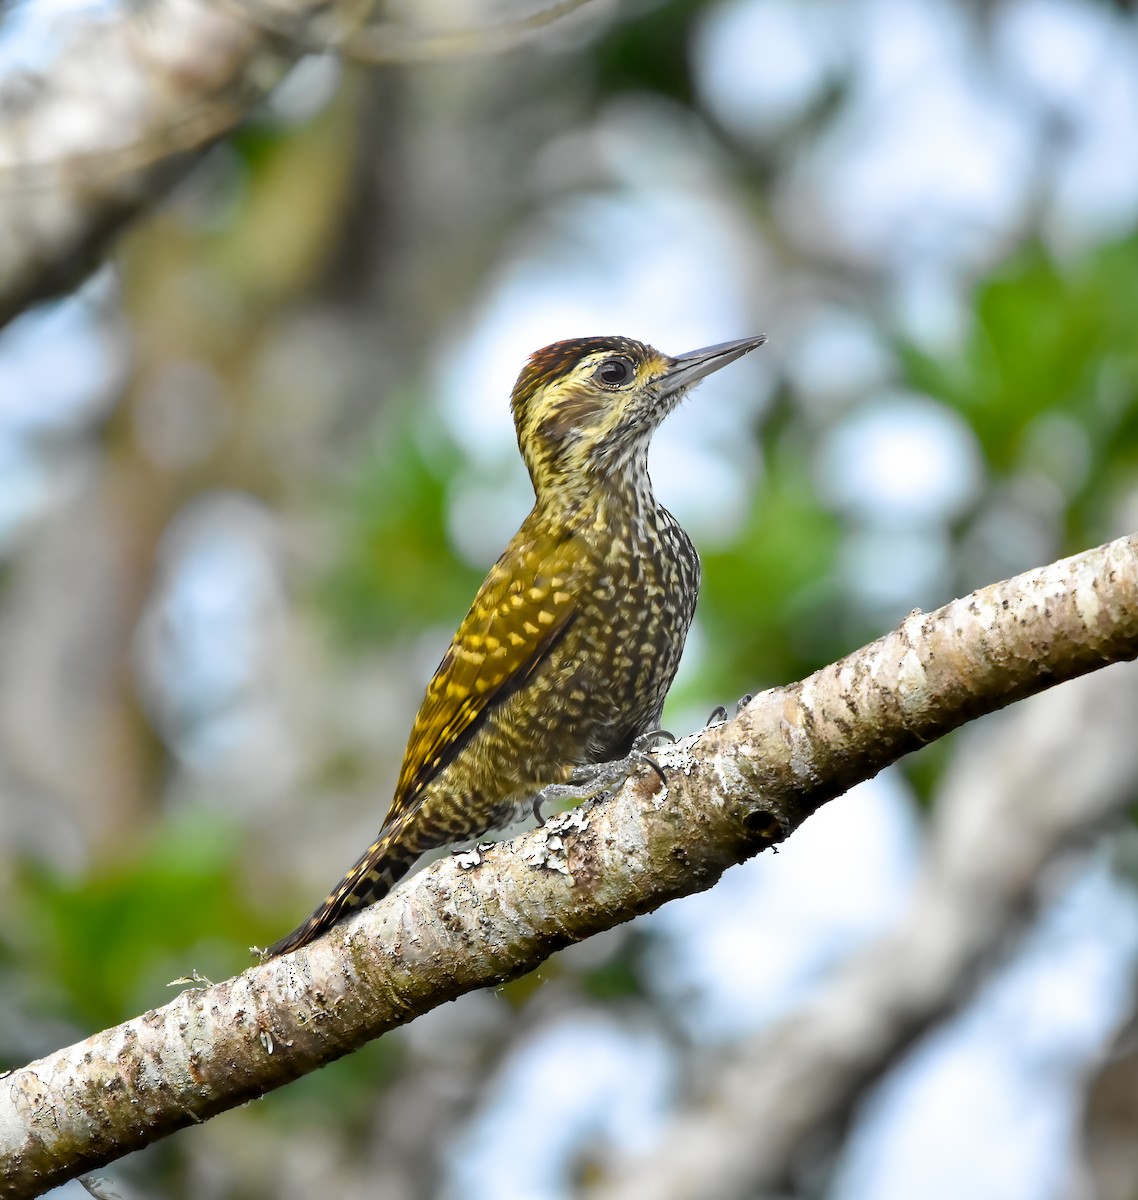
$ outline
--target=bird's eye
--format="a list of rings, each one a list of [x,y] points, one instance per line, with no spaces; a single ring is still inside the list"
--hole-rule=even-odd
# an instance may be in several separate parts
[[[619,387],[631,381],[635,374],[632,363],[624,357],[613,357],[603,361],[596,370],[594,377],[601,385],[608,387]]]

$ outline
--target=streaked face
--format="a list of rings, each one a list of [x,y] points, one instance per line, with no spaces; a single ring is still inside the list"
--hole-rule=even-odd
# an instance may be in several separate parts
[[[528,361],[515,386],[512,403],[519,444],[531,470],[561,473],[601,466],[647,437],[680,397],[668,395],[662,385],[674,360],[644,343],[620,337],[598,337],[559,342],[536,352]]]
[[[652,432],[694,383],[764,343],[765,335],[709,347],[673,358],[644,343],[621,337],[597,337],[562,341],[543,348],[530,357],[515,386],[512,398],[513,413],[520,447],[536,487],[568,478],[584,478],[627,468],[634,455],[645,452]]]

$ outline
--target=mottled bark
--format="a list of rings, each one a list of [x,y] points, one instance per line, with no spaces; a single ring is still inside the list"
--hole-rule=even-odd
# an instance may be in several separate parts
[[[25,1197],[290,1081],[463,992],[532,971],[552,951],[714,883],[725,869],[789,835],[813,810],[909,751],[986,712],[1109,663],[1138,656],[1138,535],[975,592],[929,615],[914,613],[897,630],[802,682],[757,696],[736,719],[694,735],[659,755],[668,783],[645,770],[610,800],[556,817],[543,828],[498,846],[438,863],[307,950],[254,967],[237,978],[180,995],[174,1002],[14,1072],[0,1080],[0,1196]]]

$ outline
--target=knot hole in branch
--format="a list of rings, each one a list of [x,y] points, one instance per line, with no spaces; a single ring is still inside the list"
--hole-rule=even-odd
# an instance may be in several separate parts
[[[747,810],[742,817],[741,823],[749,839],[753,842],[770,845],[782,840],[786,834],[782,821],[778,815],[762,807],[754,807]]]

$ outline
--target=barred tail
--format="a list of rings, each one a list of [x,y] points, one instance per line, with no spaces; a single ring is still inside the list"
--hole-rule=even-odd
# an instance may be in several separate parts
[[[353,912],[384,897],[412,866],[426,847],[415,848],[399,842],[404,831],[402,825],[381,832],[378,840],[372,844],[313,914],[292,932],[269,947],[264,958],[272,958],[298,949],[313,941]]]

